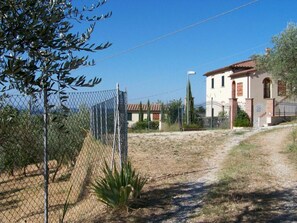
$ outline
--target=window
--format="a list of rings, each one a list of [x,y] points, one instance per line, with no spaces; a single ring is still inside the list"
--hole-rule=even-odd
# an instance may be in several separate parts
[[[221,86],[224,87],[225,85],[224,80],[224,76],[222,76],[221,79]]]
[[[232,98],[235,98],[236,96],[236,84],[234,80],[232,83]]]
[[[271,98],[271,80],[269,78],[265,78],[263,81],[263,94],[264,98]]]
[[[127,115],[127,119],[128,121],[132,121],[132,113],[128,113]]]
[[[159,120],[159,116],[160,118],[159,114],[160,113],[153,113],[153,120]]]
[[[280,80],[278,80],[278,96],[286,96],[286,83],[284,81]]]
[[[213,90],[214,86],[214,78],[212,78],[211,81],[211,87]]]
[[[243,83],[241,82],[239,83],[237,83],[237,96],[243,96]]]

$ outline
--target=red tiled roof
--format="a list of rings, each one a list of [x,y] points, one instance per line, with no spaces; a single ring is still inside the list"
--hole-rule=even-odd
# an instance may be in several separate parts
[[[244,75],[258,71],[254,68],[249,68],[251,69],[244,70],[231,74],[229,77],[233,78],[236,77],[243,75]]]
[[[204,74],[204,76],[208,76],[213,75],[224,72],[224,71],[231,70],[238,68],[255,68],[256,64],[255,66],[255,61],[251,60],[247,60],[239,62],[238,62],[227,66],[222,68],[216,69],[217,70],[210,71]]]
[[[247,60],[245,61],[239,62],[232,65],[231,66],[231,67],[246,68],[255,68],[256,65],[254,60]]]
[[[128,104],[127,107],[127,111],[130,112],[139,112],[139,104]],[[160,112],[161,110],[161,105],[159,104],[151,104],[150,107],[150,111],[153,112]],[[147,111],[147,104],[142,104],[142,108],[144,112]]]

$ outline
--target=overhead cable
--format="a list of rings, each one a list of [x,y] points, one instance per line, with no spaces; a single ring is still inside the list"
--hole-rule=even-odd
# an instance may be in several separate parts
[[[99,62],[107,60],[121,55],[126,54],[139,48],[149,45],[158,41],[174,35],[176,34],[192,28],[202,24],[218,18],[239,10],[255,3],[261,0],[254,0],[247,3],[234,8],[215,15],[186,26],[176,30],[159,36],[153,39],[147,41],[135,46],[119,52],[117,53],[115,53],[101,59],[97,60],[97,62]]]

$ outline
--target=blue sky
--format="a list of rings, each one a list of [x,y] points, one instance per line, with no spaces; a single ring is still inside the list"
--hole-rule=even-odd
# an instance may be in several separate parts
[[[271,37],[283,31],[289,22],[297,22],[297,0],[259,0],[250,5],[223,16],[203,23],[155,42],[128,52],[124,54],[119,53],[166,34],[248,3],[253,0],[154,0],[147,1],[143,0],[110,0],[99,10],[101,14],[112,10],[112,17],[98,23],[91,41],[98,43],[109,41],[113,44],[109,49],[89,55],[96,61],[96,66],[78,69],[74,74],[84,74],[91,78],[97,76],[102,78],[102,82],[93,89],[81,89],[84,91],[114,89],[118,82],[122,90],[127,89],[129,103],[135,103],[161,100],[166,103],[174,99],[184,98],[188,70],[194,70],[198,74],[190,77],[195,104],[205,102],[205,78],[203,74],[211,70],[226,66],[235,62],[247,59],[252,55],[264,53],[266,47],[271,46]],[[87,4],[92,1],[82,0],[79,4]]]

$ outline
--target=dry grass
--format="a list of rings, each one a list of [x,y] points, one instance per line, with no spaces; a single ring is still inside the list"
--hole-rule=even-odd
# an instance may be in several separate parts
[[[238,146],[232,149],[227,159],[224,163],[223,169],[221,170],[218,183],[212,186],[204,200],[204,204],[201,212],[199,215],[194,217],[197,222],[265,222],[273,216],[277,216],[279,213],[278,204],[278,198],[281,192],[273,187],[274,176],[271,175],[267,154],[261,149],[261,140],[264,135],[273,132],[268,130],[267,132],[256,135],[243,142]]]
[[[288,142],[284,151],[289,159],[297,169],[297,128],[293,128],[290,135],[287,138],[287,142]]]
[[[216,149],[223,144],[225,137],[228,133],[227,131],[212,131],[204,132],[182,132],[142,134],[134,134],[129,137],[129,157],[136,168],[141,172],[157,183],[165,183],[160,181],[163,179],[169,180],[175,176],[178,176],[173,181],[179,180],[180,181],[186,180],[192,174],[188,174],[199,170],[207,165],[207,160]]]
[[[138,134],[129,134],[129,157],[134,167],[143,175],[149,178],[148,182],[145,186],[141,198],[133,204],[129,212],[123,212],[117,213],[107,210],[96,218],[92,222],[155,222],[153,221],[161,222],[181,210],[181,204],[177,202],[179,196],[187,196],[193,188],[188,182],[195,182],[199,177],[203,175],[208,168],[211,157],[221,149],[225,141],[231,135],[229,130],[211,131],[158,133]]]
[[[110,158],[111,148],[104,148],[95,141],[87,137],[84,143],[81,154],[78,158],[77,165],[73,170],[65,167],[60,170],[57,176],[57,182],[49,184],[50,198],[50,222],[57,222],[62,213],[62,208],[71,185],[79,181],[78,188],[73,188],[73,192],[70,196],[70,207],[66,215],[66,222],[118,222],[121,218],[123,222],[128,221],[142,222],[146,220],[161,217],[171,212],[174,205],[173,200],[181,191],[187,189],[185,185],[189,182],[193,182],[201,176],[208,167],[208,162],[215,153],[219,151],[228,136],[230,136],[230,131],[222,130],[218,131],[183,132],[161,133],[133,134],[129,135],[129,157],[134,167],[142,174],[148,177],[149,181],[145,187],[142,199],[132,206],[132,212],[126,213],[113,213],[97,200],[95,196],[91,194],[88,185],[96,176],[100,175],[100,166],[103,161],[102,157]],[[29,176],[23,177],[20,173],[14,177],[1,175],[0,188],[0,222],[42,222],[43,216],[43,177],[40,171],[34,170],[29,173]],[[93,147],[93,151],[88,150]],[[8,221],[3,221],[5,217]]]
[[[50,208],[49,217],[49,222],[57,222],[62,213],[62,209],[67,197],[67,194],[72,184],[73,186],[70,196],[70,208],[66,216],[66,221],[70,222],[79,221],[89,215],[96,216],[101,209],[96,200],[89,192],[88,187],[89,182],[100,175],[100,171],[105,159],[109,162],[111,155],[111,148],[103,145],[88,135],[85,140],[80,155],[78,156],[75,168],[63,167],[58,173],[56,181],[49,184],[49,204]],[[30,165],[27,169],[28,175],[24,176],[21,171],[16,172],[15,176],[10,176],[6,174],[2,174],[0,178],[0,222],[43,222],[43,179],[42,170]],[[49,161],[50,173],[52,173],[57,162]]]

